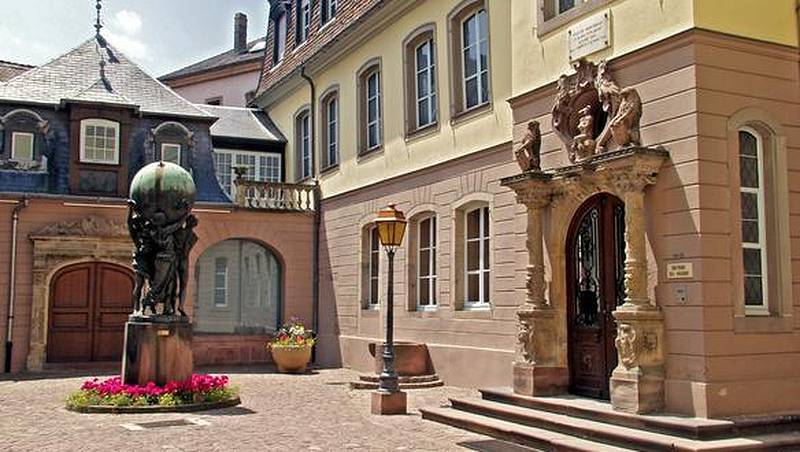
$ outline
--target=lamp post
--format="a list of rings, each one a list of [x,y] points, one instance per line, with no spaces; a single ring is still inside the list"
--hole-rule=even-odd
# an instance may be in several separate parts
[[[379,381],[379,388],[372,395],[372,414],[406,414],[406,394],[399,390],[398,377],[394,367],[393,326],[393,302],[394,258],[396,250],[402,243],[407,223],[404,214],[396,209],[394,204],[390,204],[387,208],[381,210],[375,222],[378,232],[379,239],[387,254],[388,260],[388,281],[386,305],[386,337],[383,349],[383,366]]]

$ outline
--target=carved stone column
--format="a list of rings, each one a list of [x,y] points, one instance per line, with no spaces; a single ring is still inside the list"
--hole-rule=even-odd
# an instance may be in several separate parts
[[[556,313],[545,297],[543,230],[543,211],[550,204],[551,194],[548,175],[538,172],[528,172],[520,179],[508,184],[516,193],[518,202],[525,205],[527,210],[526,245],[528,256],[526,283],[526,302],[518,308],[517,356],[512,366],[514,392],[521,395],[538,396],[560,394],[566,391],[568,383],[568,373],[566,368],[558,365],[557,354]]]
[[[611,174],[612,180],[625,201],[625,236],[626,248],[625,271],[625,303],[616,309],[613,315],[617,323],[617,336],[615,340],[619,362],[612,374],[610,382],[611,402],[614,409],[634,413],[660,412],[664,404],[664,323],[663,312],[648,299],[647,279],[646,228],[644,208],[644,189],[654,182],[654,169],[644,160],[640,162],[635,154],[633,167],[623,167]]]

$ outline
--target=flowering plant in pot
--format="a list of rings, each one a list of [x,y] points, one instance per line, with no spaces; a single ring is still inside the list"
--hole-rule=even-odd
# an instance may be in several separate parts
[[[278,329],[269,344],[269,348],[274,361],[281,372],[296,373],[300,373],[305,372],[308,362],[310,361],[312,348],[315,343],[315,339],[313,331],[305,327],[301,320],[293,317]]]

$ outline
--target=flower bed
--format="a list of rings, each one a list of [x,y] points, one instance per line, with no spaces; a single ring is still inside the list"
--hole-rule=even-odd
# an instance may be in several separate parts
[[[172,381],[161,387],[151,382],[144,386],[123,384],[121,377],[114,377],[101,381],[97,378],[85,381],[80,390],[68,395],[66,402],[67,408],[78,411],[87,411],[87,408],[96,407],[122,408],[147,407],[183,407],[191,405],[231,406],[227,402],[238,401],[238,388],[230,387],[228,376],[217,376],[194,374],[189,378],[183,381]]]

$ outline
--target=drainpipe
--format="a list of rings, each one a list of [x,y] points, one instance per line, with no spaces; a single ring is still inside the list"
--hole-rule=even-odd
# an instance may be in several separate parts
[[[314,82],[306,73],[306,68],[304,64],[301,68],[300,76],[309,83],[310,93],[310,117],[311,139],[310,145],[311,155],[312,176],[315,186],[313,191],[314,207],[314,220],[312,244],[312,329],[315,334],[319,334],[319,297],[320,289],[319,266],[319,260],[320,250],[319,237],[321,221],[320,200],[320,192],[319,181],[317,177],[316,152],[315,153],[316,129],[315,125],[316,109],[316,90]],[[316,344],[312,351],[312,361],[316,362],[317,358],[316,349]]]
[[[14,305],[16,286],[16,262],[19,214],[30,203],[26,197],[22,197],[12,211],[12,231],[11,244],[10,265],[9,292],[7,304],[7,313],[5,353],[5,359],[4,372],[9,373],[11,368],[13,344],[12,340],[13,333]]]

